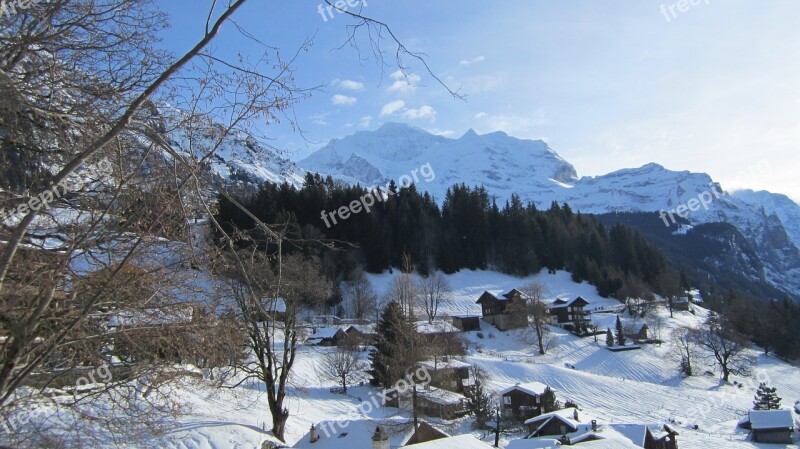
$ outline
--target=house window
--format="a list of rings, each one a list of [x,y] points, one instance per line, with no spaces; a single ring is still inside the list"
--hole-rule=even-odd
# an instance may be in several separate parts
[[[511,405],[511,397],[509,396],[504,396],[503,399],[504,404],[507,405]]]

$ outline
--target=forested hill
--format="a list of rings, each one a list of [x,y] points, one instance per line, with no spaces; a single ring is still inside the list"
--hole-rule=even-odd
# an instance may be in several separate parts
[[[437,268],[449,274],[462,269],[492,269],[520,276],[537,272],[544,267],[551,271],[562,269],[570,271],[576,281],[588,281],[596,286],[601,295],[610,296],[622,291],[642,294],[651,289],[657,293],[674,294],[678,287],[677,274],[666,264],[663,254],[628,226],[617,225],[607,228],[593,217],[574,213],[569,206],[553,203],[548,210],[539,210],[531,204],[523,204],[516,195],[507,204],[497,205],[484,188],[455,185],[448,189],[441,207],[428,193],[419,193],[414,186],[399,189],[391,183],[387,201],[375,200],[368,213],[364,208],[345,219],[323,221],[323,211],[330,212],[360,201],[368,192],[363,187],[337,185],[332,179],[308,174],[302,188],[265,182],[256,194],[240,200],[265,223],[288,223],[290,236],[302,242],[286,251],[322,252],[340,274],[361,264],[369,272],[379,272],[402,264],[403,254],[409,254],[417,270],[424,274]],[[253,220],[243,214],[224,197],[220,197],[216,219],[228,229],[250,230],[254,228]],[[310,242],[322,238],[340,241],[335,251]]]

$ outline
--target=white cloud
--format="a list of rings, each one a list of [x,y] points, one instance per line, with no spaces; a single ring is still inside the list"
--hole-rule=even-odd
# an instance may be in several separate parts
[[[364,83],[351,80],[343,80],[338,83],[339,87],[347,90],[356,91],[362,91],[364,88]]]
[[[486,57],[482,55],[471,59],[465,59],[460,61],[458,65],[467,66],[485,61]]]
[[[406,119],[413,120],[417,120],[428,119],[433,123],[436,119],[436,112],[434,108],[428,105],[424,105],[416,109],[412,108],[404,111],[403,115]]]
[[[409,73],[405,74],[399,70],[391,74],[390,77],[396,81],[386,90],[390,92],[397,92],[403,94],[408,94],[414,92],[421,78],[420,76],[414,73]]]
[[[397,100],[386,104],[381,108],[380,115],[381,117],[391,115],[395,113],[405,107],[405,102],[402,100]]]
[[[496,91],[500,88],[506,86],[507,76],[504,74],[497,74],[493,75],[478,75],[466,78],[463,82],[465,90],[471,94],[483,93]]]
[[[507,112],[495,114],[489,114],[482,112],[476,115],[475,118],[481,121],[480,130],[486,132],[503,131],[513,136],[523,138],[540,138],[539,131],[540,127],[549,124],[544,109],[538,109],[526,114],[519,114],[511,112]]]
[[[359,121],[358,125],[363,128],[368,128],[371,123],[374,117],[370,116],[363,116]]]
[[[310,116],[309,117],[313,123],[322,126],[327,126],[328,124],[327,118],[329,115],[329,113],[318,113]]]
[[[332,96],[332,102],[334,105],[338,105],[351,106],[357,102],[357,98],[349,96],[337,94]]]

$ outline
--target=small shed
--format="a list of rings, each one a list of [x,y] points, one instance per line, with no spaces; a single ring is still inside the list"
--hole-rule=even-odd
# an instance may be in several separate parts
[[[452,325],[457,328],[464,332],[475,331],[480,331],[480,316],[474,315],[455,315],[451,317],[452,321]]]
[[[794,423],[791,410],[768,410],[758,411],[754,410],[750,412],[750,424],[752,439],[754,442],[776,444],[791,444]]]

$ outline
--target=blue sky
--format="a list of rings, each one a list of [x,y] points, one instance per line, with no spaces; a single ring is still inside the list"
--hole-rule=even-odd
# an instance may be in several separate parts
[[[367,0],[362,13],[388,23],[408,48],[425,53],[435,74],[453,88],[464,88],[468,100],[455,100],[419,66],[409,61],[410,86],[394,66],[380,68],[365,44],[360,55],[350,47],[341,48],[353,19],[337,14],[325,21],[318,11],[321,0],[268,1],[251,0],[234,20],[262,41],[281,49],[284,55],[294,53],[304,40],[314,37],[311,49],[301,55],[294,67],[299,87],[324,86],[294,110],[305,135],[292,131],[286,122],[263,129],[276,146],[289,150],[294,159],[300,159],[333,138],[376,128],[388,121],[406,122],[446,136],[458,137],[471,127],[480,133],[502,130],[516,137],[543,139],[585,177],[656,161],[669,169],[707,172],[727,188],[747,187],[783,193],[799,200],[800,90],[800,1],[717,0],[655,1],[644,0],[476,1]],[[172,28],[164,34],[164,45],[176,53],[186,50],[201,34],[210,0],[172,0],[159,3],[171,17]],[[262,50],[227,26],[215,46],[217,54],[257,58]],[[393,43],[384,41],[388,63],[393,63]]]

